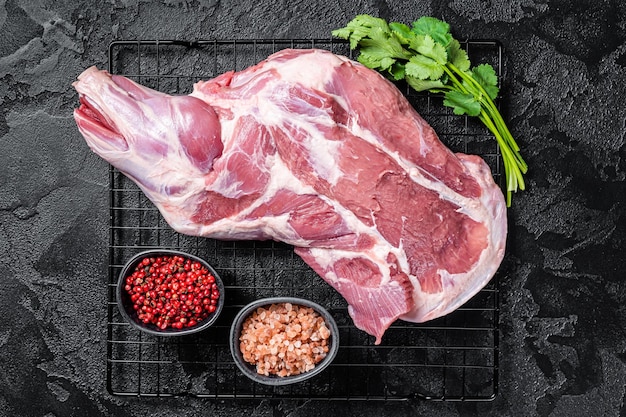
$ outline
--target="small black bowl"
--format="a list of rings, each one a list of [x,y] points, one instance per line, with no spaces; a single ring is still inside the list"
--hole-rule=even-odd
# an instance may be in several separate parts
[[[118,307],[123,318],[127,321],[134,327],[149,334],[160,336],[180,336],[192,334],[202,331],[213,325],[221,313],[224,303],[225,296],[223,283],[220,277],[211,265],[204,260],[196,256],[181,251],[162,249],[155,249],[142,252],[137,254],[128,261],[120,273],[117,285],[117,290],[116,294]],[[128,293],[125,289],[125,281],[127,276],[131,274],[142,260],[146,258],[154,258],[162,256],[173,256],[175,255],[201,263],[214,277],[220,293],[215,312],[211,313],[209,317],[193,326],[180,329],[170,328],[162,329],[151,323],[144,323],[139,320],[136,312],[133,308],[133,304]]]
[[[280,386],[301,382],[310,378],[318,374],[331,364],[337,353],[339,348],[339,331],[335,321],[328,311],[316,303],[305,299],[290,297],[274,297],[257,300],[247,305],[239,311],[234,320],[231,327],[229,340],[231,352],[235,363],[242,373],[252,380],[265,385]],[[296,375],[282,377],[273,375],[268,376],[257,373],[255,365],[249,363],[245,361],[241,352],[239,340],[244,321],[259,307],[267,307],[273,304],[278,304],[280,303],[289,303],[296,305],[312,308],[324,318],[327,327],[330,331],[329,346],[329,350],[325,358],[315,365],[315,367],[309,371]]]

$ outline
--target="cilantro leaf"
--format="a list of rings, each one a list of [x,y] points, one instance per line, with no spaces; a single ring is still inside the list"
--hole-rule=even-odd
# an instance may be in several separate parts
[[[410,27],[404,24],[396,22],[389,23],[389,27],[391,30],[397,37],[402,44],[408,44],[411,38],[415,37],[415,33],[411,31]]]
[[[448,59],[447,53],[445,48],[434,40],[430,35],[419,35],[410,40],[409,46],[418,53],[433,60],[441,65],[445,65]]]
[[[406,82],[414,89],[419,92],[426,91],[439,92],[445,88],[445,86],[443,82],[439,80],[423,80],[407,75],[405,78]]]
[[[371,49],[363,48],[357,58],[358,61],[364,65],[369,68],[376,69],[382,71],[387,70],[390,66],[394,64],[395,60],[385,55],[380,55],[376,53],[380,51],[375,48]]]
[[[481,105],[474,97],[472,94],[459,92],[460,91],[449,91],[445,93],[444,106],[452,107],[454,114],[459,115],[466,114],[470,116],[479,116],[481,109]]]
[[[431,58],[423,55],[416,55],[411,57],[405,66],[406,74],[407,75],[423,80],[437,80],[442,76],[444,71],[441,65]]]
[[[404,49],[398,40],[393,36],[385,32],[380,28],[375,28],[370,33],[368,39],[362,39],[359,58],[360,62],[369,67],[379,69],[384,71],[390,68],[396,61],[396,59],[408,58],[409,54]]]
[[[362,45],[366,45],[372,48],[376,48],[380,50],[379,54],[387,54],[389,57],[409,59],[410,55],[403,47],[397,37],[389,32],[386,32],[379,28],[375,28],[369,33],[369,38],[362,41]]]
[[[333,35],[343,39],[350,40],[350,49],[356,49],[361,40],[369,36],[372,31],[377,29],[385,33],[389,33],[389,27],[387,23],[384,19],[378,18],[366,14],[357,15],[345,28],[338,29],[332,32]]]
[[[330,33],[334,36],[345,40],[349,39],[351,35],[354,31],[348,27],[338,29],[334,30]],[[356,40],[356,44],[358,45],[358,40]],[[350,48],[353,49],[355,48]]]
[[[472,74],[477,83],[480,84],[487,93],[491,99],[495,99],[498,94],[499,90],[498,85],[498,79],[494,69],[491,65],[486,64],[482,64],[477,66],[472,69]]]
[[[445,47],[453,40],[450,30],[449,24],[433,17],[424,16],[412,23],[412,31],[419,35],[428,35],[434,39],[437,43]]]
[[[399,81],[405,78],[405,65],[406,64],[395,61],[391,66],[388,71],[388,72],[392,77],[395,81]]]
[[[448,60],[456,67],[461,71],[467,71],[470,69],[471,63],[465,50],[461,48],[460,43],[455,39],[450,42],[447,49]]]

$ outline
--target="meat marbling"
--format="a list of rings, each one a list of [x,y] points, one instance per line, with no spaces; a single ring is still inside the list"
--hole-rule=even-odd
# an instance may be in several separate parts
[[[386,329],[397,319],[421,323],[457,309],[488,283],[498,268],[504,255],[507,229],[505,200],[484,161],[476,156],[453,153],[442,144],[434,131],[416,112],[396,87],[382,76],[344,57],[322,50],[287,50],[279,51],[258,64],[240,72],[228,72],[207,81],[198,82],[189,96],[170,96],[92,67],[84,71],[74,84],[81,102],[73,115],[90,148],[138,184],[172,228],[181,233],[227,240],[272,239],[294,245],[296,253],[347,300],[349,312],[356,326],[374,336],[378,345]]]

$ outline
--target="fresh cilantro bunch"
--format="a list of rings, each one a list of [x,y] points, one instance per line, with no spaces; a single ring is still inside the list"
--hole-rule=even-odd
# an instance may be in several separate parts
[[[432,17],[422,17],[412,23],[411,27],[397,22],[388,23],[383,19],[364,14],[357,16],[344,27],[333,31],[332,35],[349,41],[351,49],[359,49],[358,61],[367,67],[379,71],[395,81],[404,80],[417,91],[427,91],[444,94],[444,105],[452,108],[455,115],[477,116],[494,135],[500,147],[504,164],[507,187],[507,206],[511,205],[511,193],[525,188],[523,176],[527,171],[527,165],[521,156],[519,147],[512,136],[494,102],[499,92],[497,75],[492,65],[484,64],[472,67],[466,52],[451,34],[448,23]]]

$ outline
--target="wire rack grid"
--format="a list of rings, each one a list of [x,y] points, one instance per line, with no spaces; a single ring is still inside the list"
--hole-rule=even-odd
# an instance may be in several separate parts
[[[181,235],[172,230],[135,184],[115,169],[110,168],[110,252],[107,337],[107,389],[112,395],[161,397],[186,396],[219,399],[262,399],[401,400],[418,399],[464,401],[489,401],[498,394],[499,319],[499,276],[466,304],[448,316],[423,324],[398,321],[386,332],[382,345],[374,346],[372,337],[355,328],[347,312],[345,301],[292,252],[292,248],[282,243],[253,241],[227,242]],[[230,324],[239,309],[253,300],[269,296],[295,296],[307,298],[327,307],[339,325],[341,345],[338,355],[330,367],[309,381],[284,387],[267,387],[250,381],[236,369],[227,344]],[[207,259],[222,277],[226,288],[226,305],[216,325],[198,335],[176,338],[163,338],[145,335],[131,328],[121,317],[115,302],[115,285],[124,263],[137,252],[154,248],[180,249]],[[189,94],[195,81],[212,78],[226,71],[244,69],[282,48],[324,48],[353,58],[346,42],[334,40],[275,40],[150,41],[115,41],[109,46],[109,72],[127,77],[147,86],[169,94]],[[442,106],[441,97],[416,93],[399,84],[415,108],[435,129],[444,143],[453,150],[482,156],[490,166],[497,182],[502,183],[499,148],[483,126],[468,118],[456,116]],[[487,61],[502,75],[502,49],[498,41],[469,41],[463,42],[474,64]]]

